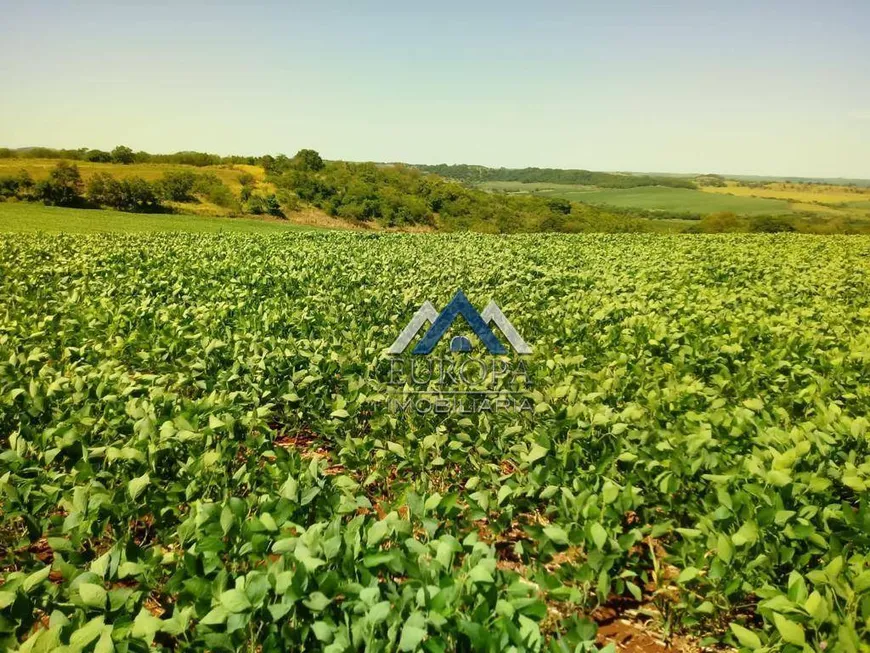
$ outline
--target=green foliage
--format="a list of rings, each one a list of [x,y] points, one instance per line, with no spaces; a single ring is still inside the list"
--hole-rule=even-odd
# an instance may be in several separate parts
[[[106,173],[99,173],[90,179],[87,189],[87,197],[90,202],[99,206],[106,206],[120,211],[139,212],[152,212],[162,210],[159,194],[160,187],[154,185],[139,177],[133,177],[117,179]]]
[[[744,649],[858,651],[870,634],[870,390],[866,381],[870,350],[870,239],[771,235],[651,237],[640,235],[380,235],[297,233],[290,235],[0,236],[0,296],[5,316],[0,333],[0,645],[40,650],[418,650],[594,650],[595,625],[579,617],[611,597],[638,598],[659,608],[658,627],[684,628]],[[494,298],[535,350],[526,360],[533,413],[396,413],[386,401],[389,360],[384,350],[424,299],[443,307],[459,279],[476,307]]]
[[[158,183],[162,196],[169,201],[182,202],[189,202],[194,199],[193,194],[197,179],[197,175],[189,171],[174,171],[170,172],[166,172]]]
[[[59,161],[49,174],[49,178],[38,183],[35,188],[35,196],[47,205],[66,206],[77,206],[83,203],[82,195],[84,187],[78,167],[74,164],[70,164],[65,161]]]
[[[701,187],[705,186],[716,187],[726,187],[727,185],[724,176],[714,174],[698,175],[694,180],[697,185]]]
[[[323,169],[325,164],[318,152],[311,149],[302,149],[297,152],[292,161],[294,166],[303,171],[317,172]]]
[[[566,201],[527,196],[512,197],[475,190],[436,176],[423,174],[414,168],[400,165],[382,166],[370,163],[327,162],[320,172],[300,168],[292,158],[270,162],[271,179],[278,187],[322,209],[331,215],[357,222],[376,222],[389,227],[427,226],[450,230],[471,230],[498,233],[533,231],[581,231],[590,227],[595,228],[593,217],[600,216],[605,221],[620,223],[625,230],[631,230],[635,223],[601,209],[583,207]]]
[[[749,230],[753,232],[764,233],[791,232],[796,230],[791,220],[782,216],[757,216],[752,218],[749,224]]]
[[[133,150],[127,146],[119,145],[112,150],[111,155],[112,162],[120,164],[134,164],[135,158]]]
[[[631,188],[645,186],[662,186],[693,189],[697,186],[691,179],[677,177],[605,173],[585,170],[538,168],[510,169],[504,168],[491,168],[466,164],[454,165],[440,164],[438,165],[415,165],[418,169],[444,177],[470,183],[477,183],[499,181],[507,181],[529,183],[537,182],[596,186],[604,188]]]
[[[22,199],[30,199],[35,184],[29,173],[25,170],[21,170],[18,175],[12,176],[4,176],[0,177],[0,198],[7,199],[11,198]]]
[[[271,194],[266,197],[266,203],[265,207],[268,214],[276,217],[285,217],[284,213],[281,208],[281,206],[275,194]]]
[[[239,209],[239,202],[228,186],[222,182],[220,178],[213,173],[204,173],[197,176],[193,188],[193,192],[212,203],[225,208]]]
[[[95,149],[86,151],[82,159],[91,162],[97,162],[108,163],[113,161],[113,153]]]

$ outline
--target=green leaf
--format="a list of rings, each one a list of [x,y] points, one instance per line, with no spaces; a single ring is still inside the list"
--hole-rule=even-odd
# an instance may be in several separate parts
[[[332,626],[324,621],[317,621],[312,624],[312,629],[317,639],[321,642],[328,643],[332,641],[334,636],[334,631]]]
[[[726,564],[731,562],[734,552],[734,548],[729,537],[723,534],[719,534],[717,541],[717,556]]]
[[[736,623],[731,623],[730,628],[742,646],[755,650],[762,647],[762,642],[756,634],[750,630]]]
[[[224,592],[220,595],[220,604],[227,610],[232,613],[240,613],[250,609],[252,606],[246,594],[242,590],[236,589],[232,589]]]
[[[743,404],[746,408],[756,412],[763,410],[764,406],[764,402],[758,398],[752,398],[744,401]]]
[[[91,607],[98,607],[103,608],[106,604],[107,592],[102,586],[90,583],[83,583],[78,586],[79,593],[84,603]]]
[[[557,544],[565,545],[569,544],[568,535],[565,530],[558,526],[552,525],[543,528],[544,534],[551,540]]]
[[[607,532],[601,524],[596,522],[591,525],[590,531],[595,545],[599,550],[603,550],[604,547],[608,540],[608,536]]]
[[[549,450],[536,443],[533,443],[530,450],[527,454],[523,455],[523,459],[528,463],[532,463],[542,458],[548,454]]]
[[[376,624],[386,620],[390,613],[391,607],[389,601],[381,601],[372,606],[367,613],[367,620],[372,624]]]
[[[92,619],[79,629],[72,633],[70,640],[70,647],[81,650],[85,647],[100,635],[104,626],[104,616],[99,616]]]
[[[697,568],[689,567],[682,570],[677,579],[677,583],[684,584],[693,580],[699,576],[700,572]]]
[[[805,645],[805,633],[803,628],[800,624],[796,623],[775,612],[773,615],[776,627],[785,642],[801,646]]]
[[[375,546],[384,539],[389,531],[389,525],[386,520],[381,520],[372,524],[367,533],[367,546],[370,548]]]
[[[0,591],[0,609],[4,609],[13,603],[15,599],[15,594],[12,592],[4,591]]]
[[[752,520],[743,524],[739,530],[732,536],[732,542],[739,547],[748,544],[752,544],[756,542],[758,535],[757,525]]]
[[[26,592],[28,592],[36,586],[44,581],[49,577],[51,570],[51,566],[46,566],[41,569],[27,576],[22,583],[22,589]]]
[[[141,494],[150,482],[150,477],[148,473],[128,481],[128,493],[131,499],[135,501]]]
[[[427,630],[407,623],[403,628],[401,638],[399,644],[399,650],[404,651],[415,651],[427,635]]]
[[[216,606],[202,618],[201,623],[205,625],[217,625],[225,623],[230,613],[227,609],[222,606]]]
[[[482,583],[486,584],[493,583],[494,579],[489,570],[485,567],[483,563],[479,563],[468,572],[469,579],[476,583]]]
[[[330,604],[331,600],[321,592],[315,591],[310,594],[303,602],[306,607],[315,612],[319,612],[325,609]]]

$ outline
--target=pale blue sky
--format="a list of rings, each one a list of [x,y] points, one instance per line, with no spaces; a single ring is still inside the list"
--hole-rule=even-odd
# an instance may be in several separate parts
[[[0,146],[111,147],[119,143],[154,152],[194,149],[227,154],[290,153],[309,146],[334,159],[480,164],[512,167],[543,166],[614,170],[870,177],[870,2],[863,0],[804,1],[586,2],[365,2],[298,3],[290,1],[241,4],[194,2],[56,2],[33,0],[6,4],[0,24]]]

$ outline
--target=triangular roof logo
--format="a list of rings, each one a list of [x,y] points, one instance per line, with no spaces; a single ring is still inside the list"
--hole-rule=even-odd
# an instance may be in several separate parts
[[[492,355],[504,354],[508,351],[495,335],[489,325],[494,322],[518,354],[528,354],[532,352],[531,347],[525,342],[494,301],[490,302],[481,314],[471,304],[463,292],[459,290],[440,314],[429,301],[425,301],[387,351],[391,354],[401,354],[427,322],[431,325],[412,352],[416,355],[425,355],[431,352],[458,316],[464,317],[473,331],[483,343]]]

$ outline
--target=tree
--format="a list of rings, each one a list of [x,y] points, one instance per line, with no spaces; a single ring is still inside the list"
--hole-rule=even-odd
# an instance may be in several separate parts
[[[549,198],[547,201],[547,206],[555,213],[566,215],[570,214],[571,210],[571,203],[567,200],[559,198]]]
[[[182,171],[178,172],[166,172],[158,183],[162,196],[171,201],[182,202],[188,202],[194,199],[192,193],[197,179],[195,173],[188,171]]]
[[[285,217],[285,215],[281,208],[280,204],[275,194],[270,194],[266,199],[266,210],[270,215],[278,217]]]
[[[112,153],[96,149],[91,149],[86,152],[84,156],[84,160],[91,162],[103,162],[107,163],[112,161]]]
[[[119,145],[112,150],[111,155],[113,162],[121,164],[132,164],[135,159],[135,155],[132,149],[123,145]]]
[[[256,182],[255,177],[249,173],[244,172],[239,176],[238,180],[241,186],[240,195],[242,202],[246,202],[252,195]]]
[[[135,177],[119,180],[106,173],[99,173],[92,178],[88,185],[88,198],[92,203],[113,208],[122,211],[152,212],[161,208],[158,195],[154,186],[140,177]]]
[[[69,206],[74,206],[82,203],[83,184],[78,167],[74,164],[70,164],[65,161],[60,161],[50,173],[48,179],[41,182],[37,185],[36,192],[38,198],[48,205]]]
[[[302,149],[297,152],[293,159],[294,166],[302,170],[316,172],[322,170],[325,166],[325,165],[319,153],[312,149]]]

